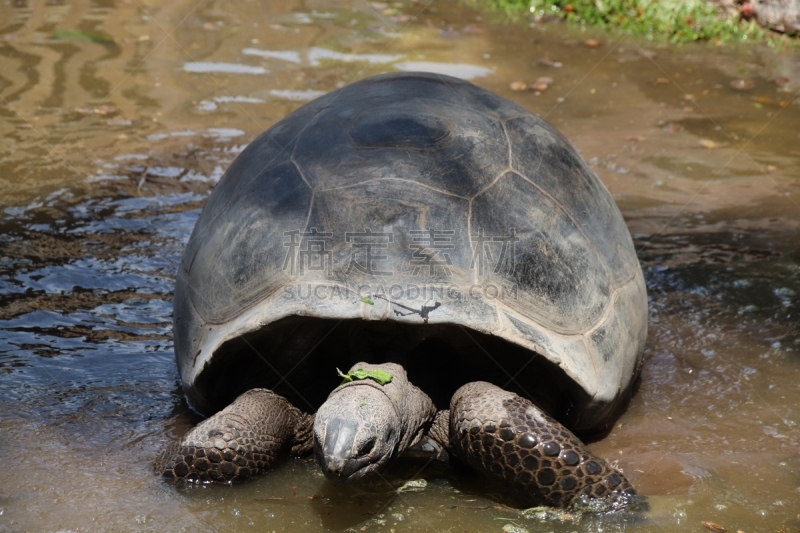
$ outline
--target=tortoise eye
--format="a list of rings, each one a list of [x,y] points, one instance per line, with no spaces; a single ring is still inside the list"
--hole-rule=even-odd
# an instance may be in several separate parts
[[[376,442],[376,438],[371,438],[360,445],[358,449],[358,456],[366,456],[372,451],[374,447]]]

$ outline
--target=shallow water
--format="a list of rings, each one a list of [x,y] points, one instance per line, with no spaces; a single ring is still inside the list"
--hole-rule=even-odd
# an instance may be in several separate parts
[[[558,25],[501,25],[465,5],[434,3],[293,2],[264,4],[250,1],[202,3],[20,1],[0,4],[0,461],[0,531],[234,531],[238,530],[377,531],[501,531],[509,523],[532,531],[619,530],[700,531],[702,521],[714,521],[733,531],[800,531],[800,234],[800,104],[800,54],[765,48],[657,47],[618,36],[577,31]],[[149,471],[155,454],[197,421],[183,402],[171,350],[171,298],[175,269],[203,202],[226,166],[252,137],[309,99],[354,80],[380,72],[421,68],[456,74],[495,91],[544,116],[567,135],[612,191],[634,236],[650,293],[650,330],[640,390],[609,436],[591,445],[596,453],[618,462],[632,482],[650,498],[651,511],[633,519],[588,518],[536,521],[496,502],[475,476],[402,465],[371,487],[330,486],[310,461],[287,461],[269,475],[245,486],[177,489],[163,483]],[[544,76],[554,79],[543,93],[510,91],[512,81],[531,83]],[[753,88],[740,92],[729,85],[739,79],[753,80]],[[591,36],[602,42],[596,49],[583,44]]]

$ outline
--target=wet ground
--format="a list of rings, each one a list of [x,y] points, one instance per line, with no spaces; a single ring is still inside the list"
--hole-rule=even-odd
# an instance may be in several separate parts
[[[660,47],[616,35],[594,34],[558,25],[503,25],[462,3],[284,2],[176,2],[14,0],[0,5],[0,457],[0,531],[500,531],[518,526],[531,531],[700,531],[707,520],[733,531],[800,531],[800,129],[800,52],[762,47]],[[310,462],[286,461],[273,473],[245,486],[177,489],[164,484],[149,471],[155,454],[197,421],[183,402],[171,348],[171,292],[183,246],[215,181],[249,139],[310,98],[373,73],[427,68],[466,77],[544,116],[568,136],[614,194],[634,237],[650,293],[650,331],[641,388],[608,437],[591,445],[596,453],[617,461],[640,491],[650,496],[651,510],[631,521],[597,518],[536,520],[497,503],[476,478],[406,466],[395,469],[390,484],[354,488],[330,486]]]

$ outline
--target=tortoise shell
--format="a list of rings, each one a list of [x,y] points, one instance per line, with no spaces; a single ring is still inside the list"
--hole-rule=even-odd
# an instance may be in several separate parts
[[[400,360],[409,370],[410,378],[444,397],[468,380],[485,379],[529,397],[580,435],[602,432],[626,404],[637,377],[647,330],[647,293],[630,234],[608,190],[555,127],[520,106],[465,81],[437,74],[391,73],[364,79],[309,102],[259,136],[237,157],[213,191],[191,235],[177,278],[174,313],[175,350],[180,376],[190,404],[205,415],[223,407],[245,389],[256,386],[277,389],[302,409],[314,410],[338,381],[334,369],[358,361]]]

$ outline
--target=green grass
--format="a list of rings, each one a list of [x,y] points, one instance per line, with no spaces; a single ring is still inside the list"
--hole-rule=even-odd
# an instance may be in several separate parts
[[[508,17],[516,17],[526,12],[538,17],[550,15],[578,24],[614,30],[655,40],[664,40],[672,42],[709,41],[714,42],[737,41],[763,41],[767,36],[766,32],[753,21],[741,21],[737,17],[728,15],[705,0],[503,0],[483,0],[491,9],[504,12]]]

